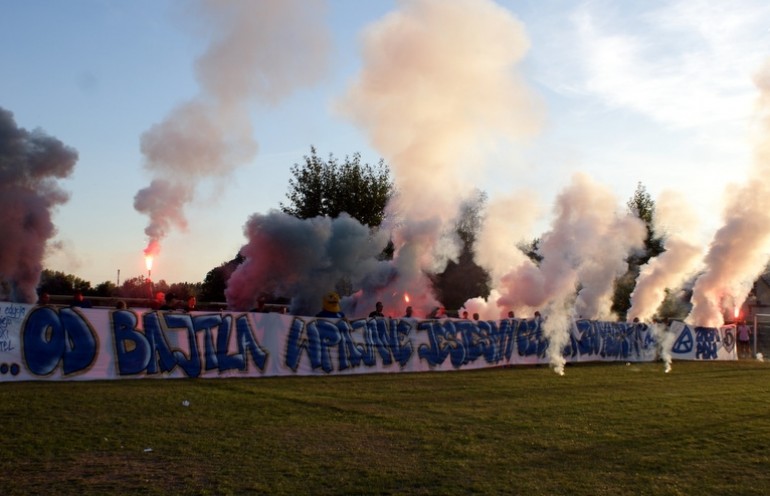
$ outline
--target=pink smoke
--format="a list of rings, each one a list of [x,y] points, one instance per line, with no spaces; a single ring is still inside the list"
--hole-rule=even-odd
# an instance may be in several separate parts
[[[706,268],[696,281],[692,299],[693,307],[687,320],[695,325],[715,327],[724,323],[724,312],[732,314],[733,310],[743,304],[753,283],[765,268],[770,250],[770,138],[770,62],[768,62],[756,76],[754,80],[760,92],[758,110],[762,127],[755,151],[755,158],[746,183],[730,187],[727,192],[727,201],[724,211],[724,224],[716,233],[704,260]]]
[[[523,25],[506,10],[491,1],[463,0],[448,2],[433,0],[418,0],[399,4],[398,9],[367,28],[364,33],[363,68],[339,105],[339,109],[367,131],[373,145],[391,165],[398,194],[388,207],[396,248],[393,265],[398,275],[391,280],[396,294],[406,291],[428,295],[432,291],[425,274],[441,272],[449,259],[457,257],[458,244],[454,231],[454,222],[464,195],[472,193],[470,185],[484,172],[478,151],[500,138],[520,138],[536,131],[541,121],[539,106],[515,70],[529,47]]]
[[[539,252],[543,258],[539,265],[527,260],[501,278],[500,297],[496,302],[502,309],[513,309],[518,313],[540,308],[547,317],[543,324],[544,335],[551,341],[547,353],[551,364],[556,372],[562,374],[564,366],[563,347],[568,343],[571,319],[575,317],[594,319],[609,319],[614,281],[628,269],[626,258],[631,251],[642,247],[645,231],[642,221],[628,213],[622,215],[617,212],[617,200],[611,191],[583,174],[576,174],[569,185],[557,198],[554,210],[555,216],[551,230],[542,236]]]
[[[701,249],[691,241],[696,238],[698,224],[696,215],[677,193],[668,191],[662,193],[657,201],[654,220],[655,232],[665,235],[665,252],[650,260],[645,266],[641,267],[634,290],[631,295],[631,306],[627,314],[627,320],[638,318],[642,321],[649,321],[653,316],[665,299],[666,291],[679,289],[687,279],[694,274],[702,255]]]
[[[200,0],[186,5],[199,25],[198,33],[208,37],[213,41],[196,63],[196,75],[201,87],[199,96],[174,108],[163,121],[152,126],[141,138],[141,148],[145,158],[145,167],[153,176],[151,184],[137,193],[134,202],[134,209],[149,216],[149,223],[145,231],[157,254],[162,239],[174,228],[186,229],[185,207],[194,199],[197,185],[204,179],[224,180],[237,168],[249,163],[255,157],[258,148],[250,121],[250,113],[254,103],[276,103],[298,88],[318,81],[326,66],[329,37],[321,22],[322,2],[313,0],[288,0],[273,2]]]

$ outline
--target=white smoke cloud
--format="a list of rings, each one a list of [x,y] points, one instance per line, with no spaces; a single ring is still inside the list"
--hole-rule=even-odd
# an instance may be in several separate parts
[[[396,251],[394,261],[402,288],[420,294],[430,294],[431,290],[424,273],[437,273],[458,254],[458,244],[453,232],[454,222],[463,199],[474,191],[472,180],[481,172],[482,162],[478,152],[496,138],[518,139],[536,132],[542,120],[538,103],[515,71],[530,46],[523,25],[506,10],[491,1],[463,0],[448,2],[433,0],[399,2],[399,8],[365,30],[363,36],[363,69],[338,105],[339,110],[367,131],[373,145],[391,165],[398,193],[389,206]]]
[[[765,268],[770,254],[770,61],[755,76],[755,83],[760,92],[758,103],[759,120],[761,127],[756,147],[755,159],[746,182],[741,185],[731,185],[727,192],[727,203],[723,214],[725,223],[716,233],[704,259],[706,270],[698,278],[693,289],[692,310],[687,320],[695,325],[716,327],[724,323],[724,313],[742,305],[753,283]]]
[[[649,321],[665,299],[666,290],[678,290],[688,277],[693,275],[701,262],[702,250],[693,240],[697,239],[697,233],[699,225],[696,214],[677,192],[663,191],[657,201],[654,220],[654,231],[665,238],[665,252],[652,259],[640,269],[635,288],[631,295],[631,305],[627,315],[629,321],[638,318],[643,321]]]
[[[518,312],[541,308],[546,318],[543,329],[551,343],[547,351],[550,363],[558,373],[563,373],[563,348],[568,342],[572,318],[605,319],[609,317],[614,280],[627,270],[626,258],[631,251],[642,246],[645,233],[644,223],[630,213],[620,214],[617,210],[618,201],[611,191],[583,174],[575,174],[567,188],[556,199],[552,229],[541,237],[539,253],[543,258],[538,266],[527,260],[501,278],[500,297],[497,303],[501,308],[511,308]]]
[[[625,258],[631,250],[639,248],[642,244],[645,232],[643,223],[637,218],[629,214],[620,215],[617,210],[618,201],[611,191],[595,182],[585,174],[574,174],[571,184],[557,197],[554,209],[554,220],[551,230],[542,236],[538,252],[543,258],[538,267],[527,260],[501,278],[499,306],[517,311],[540,308],[554,300],[560,301],[559,307],[570,298],[574,298],[582,318],[608,318],[613,283],[616,277],[623,274],[627,268]]]
[[[526,241],[533,231],[535,222],[540,214],[540,206],[534,192],[519,192],[508,197],[495,198],[491,200],[485,212],[482,224],[477,237],[475,247],[475,261],[490,273],[492,287],[498,287],[503,276],[515,268],[527,262],[526,256],[518,247],[519,242]]]

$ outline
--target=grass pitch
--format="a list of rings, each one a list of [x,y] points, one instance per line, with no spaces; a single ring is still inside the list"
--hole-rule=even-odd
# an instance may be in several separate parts
[[[191,379],[78,382],[0,383],[0,491],[5,495],[50,494],[96,495],[111,494],[292,494],[520,494],[619,495],[766,494],[770,485],[770,363],[746,362],[674,362],[672,373],[664,374],[662,363],[571,365],[562,378],[546,367],[521,367],[447,373],[386,374],[334,377],[198,380]]]

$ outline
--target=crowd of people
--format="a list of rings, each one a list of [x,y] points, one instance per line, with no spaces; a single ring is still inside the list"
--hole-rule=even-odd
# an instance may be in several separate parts
[[[338,293],[334,292],[330,292],[325,294],[322,300],[322,309],[314,316],[324,318],[345,318],[346,316],[342,310],[340,305],[341,299]],[[450,318],[454,317],[469,320],[469,315],[468,311],[462,311],[461,315],[448,313],[443,306],[438,306],[425,315],[427,319],[437,319]],[[377,301],[373,310],[368,314],[368,318],[386,318],[383,312],[384,306],[381,301]],[[415,313],[413,306],[409,305],[405,309],[404,314],[401,318],[413,319],[418,317]],[[480,315],[477,311],[472,314],[472,318],[475,322],[480,320]],[[507,317],[513,319],[515,315],[513,311],[508,311]],[[535,311],[535,318],[540,317],[540,313]]]

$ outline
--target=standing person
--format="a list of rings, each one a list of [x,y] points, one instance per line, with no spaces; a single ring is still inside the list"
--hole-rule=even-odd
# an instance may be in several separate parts
[[[83,293],[80,291],[76,291],[73,296],[73,297],[70,307],[91,308],[92,304],[89,299],[85,299]]]
[[[186,303],[185,311],[188,312],[196,311],[198,310],[197,305],[197,298],[194,296],[189,296],[187,300],[187,305]]]
[[[154,310],[157,310],[164,306],[166,301],[166,296],[163,291],[159,291],[154,294],[154,299],[150,300],[149,307]]]
[[[413,315],[413,307],[411,306],[407,306],[406,309],[405,313],[404,318],[414,318]]]
[[[161,310],[175,310],[177,306],[177,302],[176,295],[170,292],[166,294],[165,293],[164,302],[159,308]]]
[[[751,330],[745,321],[741,321],[737,328],[738,340],[738,352],[739,358],[750,358],[751,354],[750,337],[751,339]]]
[[[441,319],[446,318],[446,311],[444,307],[440,306],[441,307],[436,307],[432,310],[428,316],[429,319]]]
[[[340,318],[345,318],[345,314],[341,311],[340,302],[340,296],[335,292],[329,292],[323,297],[322,304],[322,310],[315,317]]]
[[[382,313],[383,307],[383,306],[382,302],[378,301],[375,306],[375,310],[371,312],[370,311],[369,318],[384,318],[384,314]]]

